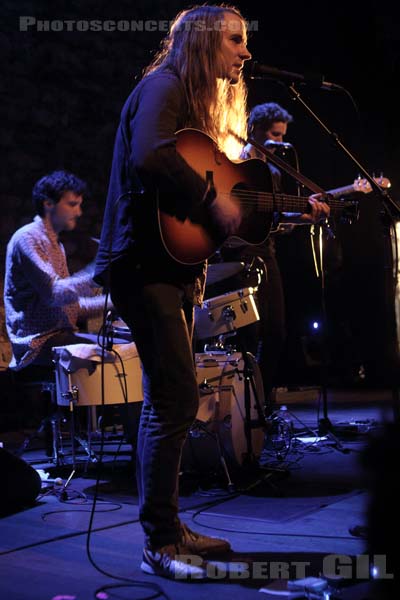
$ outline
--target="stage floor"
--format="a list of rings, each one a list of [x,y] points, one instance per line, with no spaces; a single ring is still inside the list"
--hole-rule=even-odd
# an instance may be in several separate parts
[[[220,557],[219,567],[210,566],[210,578],[207,582],[187,583],[162,579],[142,573],[140,567],[143,539],[138,517],[137,497],[129,446],[106,434],[105,450],[90,537],[88,533],[96,488],[98,463],[92,462],[79,446],[75,473],[61,497],[62,486],[44,485],[35,506],[3,517],[0,522],[0,598],[14,600],[90,600],[102,586],[123,585],[113,589],[104,589],[96,596],[104,600],[111,598],[134,599],[156,597],[158,590],[171,599],[209,599],[212,594],[218,594],[219,600],[237,597],[245,600],[259,597],[259,589],[288,577],[319,576],[334,564],[334,553],[355,565],[356,557],[366,553],[366,540],[349,534],[349,528],[366,524],[366,510],[369,498],[366,482],[367,474],[362,458],[371,436],[381,436],[385,422],[392,420],[392,399],[389,390],[329,390],[327,409],[333,432],[320,441],[316,432],[323,413],[319,391],[313,387],[294,390],[278,390],[277,402],[286,404],[294,422],[295,434],[286,453],[276,448],[267,440],[260,461],[262,468],[234,476],[234,486],[229,492],[223,476],[211,475],[211,469],[191,469],[183,472],[180,481],[180,518],[197,531],[228,538],[234,550],[230,557]],[[72,471],[70,445],[66,441],[64,465],[56,466],[47,459],[40,438],[23,454],[23,459],[34,467],[66,481]],[[371,583],[351,578],[341,592],[341,599],[372,598]],[[23,437],[23,431],[0,433],[0,440],[10,452],[15,450]],[[99,459],[99,440],[94,440],[92,449]]]

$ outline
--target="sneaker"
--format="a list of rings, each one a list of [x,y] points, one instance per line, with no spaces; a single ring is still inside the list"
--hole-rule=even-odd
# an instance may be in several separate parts
[[[231,551],[230,543],[225,539],[208,536],[193,531],[185,524],[181,522],[182,543],[189,551],[189,553],[202,556],[214,554],[223,554]]]
[[[207,579],[207,574],[206,565],[200,556],[194,554],[186,547],[180,544],[171,544],[155,550],[144,548],[143,553],[143,559],[141,565],[141,570],[148,574],[158,575],[166,578],[184,581]]]

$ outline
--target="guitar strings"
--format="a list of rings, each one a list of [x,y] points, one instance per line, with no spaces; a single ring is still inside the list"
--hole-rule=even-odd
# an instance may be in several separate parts
[[[291,196],[276,194],[274,194],[267,192],[247,190],[237,190],[233,193],[229,192],[222,192],[218,195],[222,197],[238,197],[243,205],[248,206],[254,206],[254,200],[257,200],[258,205],[264,208],[273,208],[283,203],[287,208],[298,208],[302,201],[304,202],[303,206],[307,205],[308,197]],[[345,201],[329,199],[329,205],[331,209],[343,209],[345,206]]]

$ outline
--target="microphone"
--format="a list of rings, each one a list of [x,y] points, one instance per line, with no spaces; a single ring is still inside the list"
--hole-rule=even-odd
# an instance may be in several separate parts
[[[323,75],[310,73],[305,75],[297,73],[281,70],[275,67],[258,63],[257,61],[253,61],[249,67],[249,74],[251,78],[261,77],[265,77],[281,81],[292,83],[297,83],[308,84],[318,88],[330,91],[337,90],[343,90],[342,86],[326,81]]]
[[[285,142],[280,142],[272,140],[266,140],[263,145],[268,148],[268,147],[277,148],[284,148],[286,149],[293,148],[293,146],[291,143]]]

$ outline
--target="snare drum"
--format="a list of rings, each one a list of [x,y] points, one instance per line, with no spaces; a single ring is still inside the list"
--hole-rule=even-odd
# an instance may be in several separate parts
[[[72,390],[76,387],[76,405],[81,406],[93,406],[102,404],[101,377],[101,361],[102,351],[100,347],[94,344],[79,344],[75,345],[53,347],[53,359],[55,366],[57,397],[57,405],[68,407]],[[143,401],[142,374],[139,357],[134,343],[116,344],[114,348],[121,357],[123,368],[119,359],[114,353],[106,352],[106,361],[104,365],[104,404],[125,404],[125,394],[129,403]]]
[[[209,299],[205,301],[202,308],[196,306],[195,313],[195,329],[197,338],[201,339],[218,336],[218,335],[234,331],[239,328],[256,322],[260,319],[254,296],[255,289],[250,287],[231,292]]]
[[[224,456],[230,466],[235,468],[242,467],[248,451],[245,429],[246,405],[245,407],[244,361],[241,353],[228,354],[223,351],[209,354],[202,353],[196,354],[196,369],[200,395],[200,402],[196,419],[188,435],[183,454],[183,468],[194,468],[206,472],[221,466],[217,438]],[[259,368],[253,356],[248,354],[251,369],[252,367],[255,392],[250,385],[250,419],[255,424],[259,418],[257,403],[262,408],[264,404],[263,384]],[[253,455],[258,458],[262,451],[264,440],[264,432],[261,421],[259,426],[251,428],[251,442]]]

